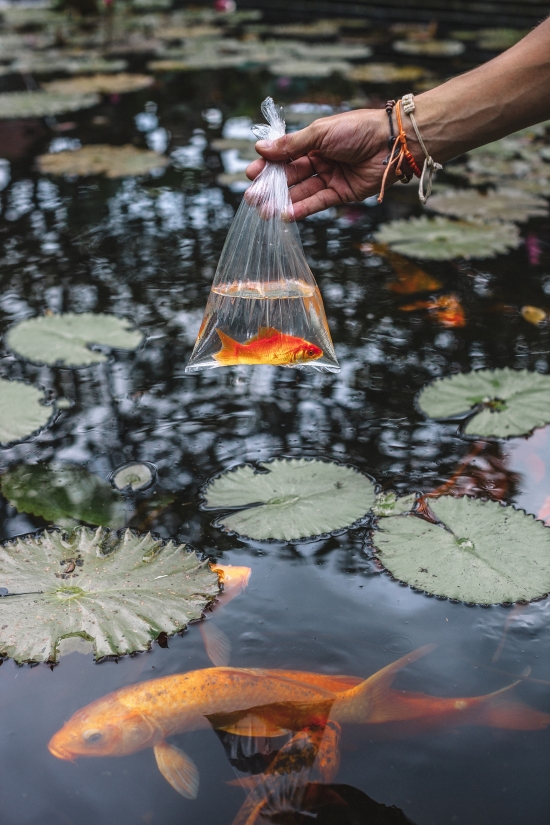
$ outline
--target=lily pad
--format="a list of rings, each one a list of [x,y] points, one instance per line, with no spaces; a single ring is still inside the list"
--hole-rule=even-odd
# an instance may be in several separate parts
[[[521,239],[517,227],[511,223],[491,223],[482,225],[460,221],[455,221],[442,217],[432,219],[422,216],[405,220],[397,220],[383,225],[374,237],[377,242],[386,244],[393,250],[411,258],[439,260],[447,260],[455,258],[488,258],[505,252],[520,245]]]
[[[430,500],[430,508],[442,524],[436,524],[412,515],[394,516],[381,520],[379,531],[373,535],[378,559],[395,578],[428,593],[469,603],[488,604],[529,601],[543,597],[550,591],[550,530],[534,517],[511,507],[503,507],[499,502],[445,496]]]
[[[38,431],[45,428],[54,414],[52,407],[43,406],[44,396],[43,390],[19,381],[11,381],[0,377],[0,444],[7,445],[26,439]]]
[[[433,418],[462,417],[471,412],[476,412],[465,427],[464,434],[498,438],[524,435],[550,422],[550,376],[524,370],[518,371],[508,368],[491,370],[481,370],[458,374],[439,379],[424,388],[418,396],[418,406],[425,414]]]
[[[10,67],[10,71],[38,75],[48,75],[60,73],[74,75],[78,74],[103,73],[114,73],[123,72],[127,67],[127,61],[118,59],[114,60],[105,59],[99,53],[87,52],[68,53],[61,50],[47,50],[39,52],[34,50],[20,52]]]
[[[477,44],[479,48],[484,49],[498,51],[503,51],[513,46],[529,33],[529,30],[525,30],[509,28],[490,28],[488,29],[482,29],[477,32]]]
[[[318,460],[284,458],[258,464],[260,471],[251,465],[241,465],[216,477],[203,488],[204,507],[211,509],[239,509],[235,512],[222,516],[215,521],[215,526],[250,539],[290,541],[336,532],[350,527],[366,516],[374,502],[375,495],[373,481],[352,467]]]
[[[210,570],[207,562],[200,562],[194,552],[188,553],[185,546],[127,530],[118,535],[100,527],[96,531],[80,526],[67,537],[59,531],[45,531],[37,535],[19,538],[0,547],[0,586],[7,588],[9,595],[0,600],[0,655],[9,656],[19,662],[55,662],[58,656],[58,646],[61,639],[77,636],[93,641],[95,657],[115,656],[147,650],[160,633],[174,634],[184,629],[189,622],[200,618],[204,609],[219,593],[218,575]]]
[[[334,73],[345,74],[351,69],[351,64],[345,61],[327,60],[296,60],[289,59],[272,63],[267,67],[270,73],[277,76],[298,77],[327,77]]]
[[[154,78],[148,75],[120,73],[115,75],[107,74],[99,74],[54,81],[42,84],[47,93],[63,94],[118,94],[136,91],[146,88],[154,83]]]
[[[431,210],[443,214],[458,217],[470,221],[510,221],[521,223],[526,221],[533,217],[548,215],[548,204],[545,199],[518,189],[508,188],[500,188],[483,194],[473,189],[454,189],[448,188],[433,195],[426,206]]]
[[[387,517],[391,515],[397,515],[412,512],[417,496],[413,494],[398,498],[393,491],[378,493],[372,509],[373,513],[377,516],[382,517]]]
[[[80,466],[69,464],[41,464],[31,465],[23,464],[9,470],[0,477],[0,484],[3,496],[20,512],[31,513],[57,525],[74,527],[75,522],[84,522],[92,525],[119,528],[125,525],[125,505],[120,496],[115,493],[109,483]]]
[[[141,462],[133,461],[120,466],[114,470],[110,477],[111,485],[118,491],[130,490],[134,492],[150,488],[155,482],[157,478],[157,471],[155,465],[149,462]]]
[[[426,71],[421,66],[400,66],[390,63],[372,63],[354,66],[346,75],[349,79],[362,82],[375,83],[415,82],[426,75]]]
[[[92,107],[99,103],[100,97],[96,94],[60,94],[43,91],[26,91],[24,92],[12,92],[0,93],[0,119],[10,119],[33,118],[56,115]]]
[[[134,350],[143,343],[144,335],[138,330],[134,329],[131,321],[114,315],[86,313],[65,313],[65,314],[42,316],[27,319],[13,326],[7,333],[6,344],[17,355],[38,364],[61,365],[68,367],[78,367],[107,361],[107,354],[90,348],[94,344],[110,349]]]
[[[418,56],[441,57],[453,57],[461,54],[465,51],[465,46],[463,42],[452,40],[398,40],[393,43],[393,49],[399,53]]]
[[[84,146],[76,150],[66,150],[59,152],[42,155],[37,158],[39,169],[46,174],[70,176],[86,176],[103,174],[112,179],[123,177],[145,175],[156,169],[161,169],[167,166],[170,162],[168,158],[153,151],[141,149],[132,145],[114,146],[102,144]]]

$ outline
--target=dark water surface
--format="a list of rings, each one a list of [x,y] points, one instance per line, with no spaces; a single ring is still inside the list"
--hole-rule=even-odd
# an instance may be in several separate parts
[[[127,504],[131,527],[181,539],[222,562],[252,567],[248,590],[211,617],[232,642],[231,666],[289,668],[365,677],[422,644],[437,643],[437,650],[399,673],[395,686],[446,697],[479,695],[505,687],[528,667],[532,670],[514,692],[533,707],[550,713],[550,637],[547,600],[530,605],[511,626],[499,662],[492,663],[510,610],[466,606],[417,594],[380,573],[370,557],[370,524],[324,541],[293,545],[244,543],[211,527],[212,515],[199,510],[198,491],[207,478],[237,464],[283,455],[328,458],[350,463],[371,475],[382,488],[404,492],[431,491],[447,480],[473,447],[454,425],[428,421],[414,407],[415,392],[433,378],[472,368],[507,366],[549,372],[549,332],[525,323],[517,309],[525,304],[547,306],[550,289],[550,223],[538,218],[524,230],[540,239],[540,263],[531,266],[525,249],[486,262],[429,264],[424,267],[462,300],[468,322],[464,328],[444,329],[425,313],[399,310],[416,297],[396,295],[386,288],[393,274],[385,261],[362,250],[377,222],[418,212],[413,189],[394,188],[383,207],[361,204],[327,212],[300,225],[307,256],[321,290],[342,373],[323,376],[270,367],[230,368],[187,377],[184,372],[202,316],[217,260],[240,196],[215,184],[220,155],[207,149],[204,170],[174,170],[140,180],[41,178],[29,156],[12,165],[12,182],[2,191],[0,329],[4,331],[15,321],[49,311],[107,311],[131,318],[148,336],[145,346],[134,354],[117,353],[106,365],[76,370],[31,366],[2,350],[1,376],[28,380],[76,403],[35,439],[0,451],[2,470],[22,462],[53,461],[80,463],[103,478],[129,459],[152,461],[158,468],[159,484]],[[177,742],[196,762],[202,779],[197,800],[184,800],[163,780],[150,750],[119,758],[82,759],[73,764],[53,758],[46,742],[74,711],[109,691],[145,679],[210,666],[197,624],[162,648],[155,643],[151,652],[95,665],[89,656],[71,653],[56,667],[18,667],[6,660],[0,671],[0,820],[3,825],[207,825],[231,823],[244,799],[243,790],[225,783],[236,776],[227,754],[233,745],[209,730],[177,736]],[[344,729],[339,784],[351,786],[381,804],[398,806],[415,825],[511,825],[550,822],[549,731],[509,731],[479,727],[387,735]],[[76,117],[71,136],[90,142],[143,139],[132,118],[157,103],[158,128],[169,130],[172,147],[188,145],[196,128],[215,138],[221,129],[209,129],[200,112],[223,101],[223,117],[253,113],[271,88],[263,76],[225,71],[169,77],[145,92],[124,96]],[[548,427],[525,439],[486,443],[460,480],[460,490],[514,504],[536,515],[550,494]],[[44,520],[16,512],[2,500],[2,539],[44,527]],[[371,817],[356,793],[355,823],[392,822]],[[306,99],[307,89],[298,89],[294,99]],[[273,821],[310,822],[297,816]]]

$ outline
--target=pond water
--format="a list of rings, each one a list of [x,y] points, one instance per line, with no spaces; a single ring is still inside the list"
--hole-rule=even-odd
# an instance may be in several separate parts
[[[2,472],[19,464],[53,461],[81,465],[105,480],[115,468],[131,460],[152,462],[159,474],[155,486],[127,499],[126,519],[133,529],[177,537],[221,563],[251,567],[249,587],[230,603],[206,615],[231,640],[231,666],[249,668],[281,668],[366,677],[421,645],[436,644],[435,650],[399,672],[394,687],[445,697],[467,697],[490,693],[521,679],[513,693],[533,708],[550,713],[550,640],[548,599],[536,602],[516,614],[501,645],[510,608],[469,606],[426,596],[396,582],[372,561],[372,521],[338,535],[306,543],[261,543],[242,540],[212,526],[213,515],[200,509],[199,490],[210,477],[238,464],[281,456],[322,458],[350,464],[368,474],[383,489],[403,493],[435,491],[464,464],[454,489],[514,505],[537,516],[550,495],[548,427],[509,441],[473,441],[460,435],[458,424],[429,420],[414,406],[415,393],[432,379],[468,369],[507,367],[549,372],[550,328],[529,324],[518,311],[523,305],[547,306],[550,289],[550,222],[539,217],[521,227],[530,243],[507,255],[476,262],[422,263],[422,267],[462,302],[465,326],[443,326],[432,313],[401,309],[417,299],[388,289],[395,277],[388,260],[368,250],[379,223],[420,213],[413,187],[394,187],[381,207],[370,202],[327,211],[299,225],[306,255],[321,290],[341,373],[324,374],[267,367],[234,367],[190,375],[184,373],[202,317],[218,257],[242,193],[218,183],[221,153],[210,145],[239,126],[234,117],[260,118],[259,104],[269,92],[281,103],[345,101],[354,88],[339,79],[292,82],[283,89],[267,73],[225,70],[161,75],[153,87],[127,95],[113,95],[92,109],[49,122],[41,142],[11,165],[11,180],[2,192],[0,329],[3,333],[16,321],[47,312],[110,312],[130,318],[147,336],[146,344],[134,353],[118,352],[105,363],[80,369],[37,367],[2,349],[1,376],[43,385],[49,397],[74,401],[38,436],[0,451]],[[197,800],[182,799],[160,774],[150,748],[128,756],[60,761],[46,749],[49,739],[75,711],[112,690],[148,679],[210,666],[198,623],[183,633],[136,656],[94,663],[92,655],[68,653],[55,668],[19,666],[6,659],[0,669],[2,825],[156,825],[232,823],[247,793],[228,781],[264,769],[268,758],[233,736],[202,729],[173,738],[199,767],[200,785]],[[316,813],[318,822],[495,825],[550,822],[548,771],[550,730],[509,730],[478,725],[429,727],[343,728],[340,769],[333,785],[341,803],[321,803]],[[40,175],[33,159],[54,140],[167,144],[179,150],[180,164],[144,178],[63,178]],[[1,539],[39,530],[49,522],[16,510],[2,498]],[[313,814],[286,811],[272,816],[271,822],[308,822]],[[399,86],[362,87],[378,101],[400,92]]]

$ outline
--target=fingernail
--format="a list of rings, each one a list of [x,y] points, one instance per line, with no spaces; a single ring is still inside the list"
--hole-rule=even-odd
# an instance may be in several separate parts
[[[273,140],[261,140],[256,143],[256,147],[260,149],[270,149],[272,146],[274,142]]]

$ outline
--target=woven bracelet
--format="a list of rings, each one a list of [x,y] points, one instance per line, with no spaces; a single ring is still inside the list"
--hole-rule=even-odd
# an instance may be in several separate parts
[[[421,148],[425,157],[423,168],[420,176],[419,189],[419,198],[423,205],[426,203],[432,192],[433,180],[435,172],[442,169],[442,165],[434,161],[427,149],[422,138],[414,115],[415,105],[412,93],[402,96],[401,103],[404,112],[408,115]]]

